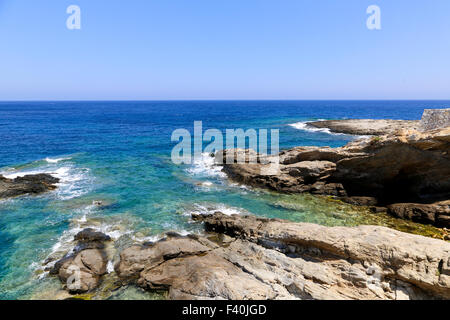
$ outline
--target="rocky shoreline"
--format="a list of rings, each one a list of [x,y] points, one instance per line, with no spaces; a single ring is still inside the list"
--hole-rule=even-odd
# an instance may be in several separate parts
[[[50,264],[46,269],[50,275],[57,275],[68,292],[73,294],[89,292],[95,289],[99,286],[101,277],[107,273],[107,264],[108,258],[105,250],[105,243],[111,241],[110,236],[106,235],[91,228],[87,228],[77,234],[74,239],[77,243],[73,251],[68,253],[61,259],[52,265],[50,260],[45,261],[44,264]]]
[[[108,235],[91,228],[85,229],[74,236],[74,248],[60,259],[50,259],[44,262],[45,270],[59,279],[69,298],[88,298],[100,290],[114,291],[132,286],[150,292],[160,292],[166,299],[223,300],[299,299],[304,300],[359,300],[450,299],[450,242],[407,233],[380,226],[365,225],[356,227],[327,227],[315,224],[290,222],[285,220],[263,218],[250,215],[225,215],[219,211],[212,214],[192,215],[193,223],[203,224],[204,232],[200,235],[182,236],[171,231],[157,242],[136,243],[122,247]],[[280,171],[276,174],[268,175],[264,174],[269,159],[250,150],[227,150],[212,156],[243,156],[246,162],[224,164],[222,169],[232,181],[285,193],[307,193],[331,197],[356,205],[367,206],[375,213],[386,212],[394,216],[440,227],[450,227],[450,127],[420,130],[420,124],[399,122],[381,130],[378,121],[375,127],[382,135],[354,141],[341,148],[313,147],[299,147],[279,153]],[[365,135],[375,130],[373,126],[365,129]],[[359,123],[367,125],[367,119]]]
[[[61,179],[52,176],[51,174],[38,174],[26,175],[21,177],[17,177],[13,179],[9,179],[4,177],[5,176],[0,175],[0,199],[7,198],[15,197],[25,195],[35,195],[43,193],[49,191],[54,190],[58,187],[56,185]]]
[[[138,286],[150,292],[165,292],[166,298],[179,300],[188,299],[202,300],[217,299],[250,299],[254,300],[269,299],[393,299],[450,299],[450,242],[409,234],[378,226],[342,227],[326,227],[314,224],[289,222],[277,219],[269,219],[252,216],[228,216],[219,212],[210,215],[193,215],[193,220],[204,225],[205,234],[184,236],[169,233],[162,239],[154,243],[136,244],[122,250],[114,269],[118,278],[114,289],[123,286]],[[77,298],[77,294],[95,291],[101,283],[106,271],[106,261],[102,243],[111,240],[108,236],[92,230],[84,230],[74,238],[85,244],[54,264],[51,274],[58,275],[65,289]],[[81,285],[74,290],[67,282],[77,271]]]
[[[327,129],[334,133],[340,133],[354,135],[379,135],[392,134],[399,130],[418,130],[421,121],[403,120],[385,120],[363,119],[351,119],[349,120],[331,120],[308,122],[308,125],[316,128]]]
[[[270,157],[259,155],[250,150],[226,150],[215,155],[224,159],[231,153],[231,159],[247,159],[243,162],[234,162],[223,164],[223,170],[231,180],[243,184],[285,193],[306,193],[331,196],[352,204],[368,206],[375,212],[386,212],[400,218],[409,219],[416,222],[430,224],[440,227],[450,228],[450,127],[423,132],[416,130],[399,130],[394,133],[357,140],[339,148],[319,147],[298,147],[280,152],[279,157],[280,168],[277,174],[266,175]]]
[[[109,236],[93,229],[85,229],[75,236],[75,248],[58,261],[46,261],[48,274],[58,277],[69,296],[77,299],[104,289],[103,281],[114,281],[105,288],[117,289],[134,286],[149,292],[160,292],[166,299],[231,299],[318,299],[322,300],[375,299],[450,299],[450,242],[407,233],[380,226],[332,227],[251,216],[215,214],[193,215],[191,220],[204,226],[204,234],[183,236],[169,232],[160,241],[132,244],[112,254],[104,248],[117,248]],[[450,149],[450,128],[442,128],[424,132],[413,129],[400,130],[380,136],[358,140],[340,148],[300,147],[280,152],[280,172],[275,175],[263,175],[267,159],[249,150],[224,150],[225,157],[229,151],[236,158],[242,154],[248,162],[224,164],[222,169],[232,181],[285,193],[307,193],[330,196],[353,204],[368,206],[375,212],[386,212],[405,219],[446,227],[450,226]],[[113,262],[115,270],[107,270],[108,264]]]

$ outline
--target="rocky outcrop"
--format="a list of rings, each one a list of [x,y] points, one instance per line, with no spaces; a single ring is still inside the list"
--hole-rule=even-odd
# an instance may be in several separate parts
[[[450,108],[445,109],[425,109],[422,118],[420,122],[419,129],[421,131],[426,131],[433,130],[441,128],[450,127]]]
[[[411,130],[419,128],[419,121],[397,120],[385,120],[363,119],[351,119],[349,120],[331,120],[308,122],[308,125],[316,128],[327,129],[335,133],[341,133],[355,135],[381,135],[392,134],[399,130]]]
[[[104,253],[97,249],[86,249],[73,256],[66,258],[59,268],[58,273],[59,278],[67,290],[71,293],[81,293],[88,292],[98,287],[100,281],[100,277],[106,273],[106,260],[104,256]]]
[[[148,290],[167,290],[170,299],[431,299],[450,299],[450,243],[444,241],[408,234],[377,226],[343,227],[327,227],[304,223],[291,223],[286,221],[246,216],[229,216],[217,214],[193,216],[194,220],[204,223],[205,228],[216,241],[212,242],[205,237],[193,236],[183,237],[171,235],[161,241],[148,245],[136,245],[124,250],[115,269],[119,276],[125,281],[135,283]]]
[[[51,267],[47,268],[51,275],[57,275],[67,291],[73,294],[83,293],[91,291],[98,287],[101,281],[101,277],[107,273],[107,261],[106,254],[104,250],[104,242],[112,240],[109,236],[89,228],[78,233],[75,238],[78,242],[72,253],[69,253]]]
[[[448,227],[450,224],[450,200],[439,202],[431,204],[403,203],[392,204],[388,206],[388,213],[394,216],[405,219],[411,220],[417,222],[427,223],[431,223],[439,227]]]
[[[56,189],[56,185],[60,180],[48,174],[35,174],[33,175],[26,175],[22,177],[18,177],[14,179],[9,179],[4,177],[0,174],[0,199],[19,196],[27,194],[38,194],[46,192],[52,190]]]
[[[416,203],[429,205],[427,210],[437,210],[433,213],[423,215],[419,221],[449,227],[448,206],[443,211],[440,204],[430,205],[436,202],[440,202],[450,199],[450,127],[424,133],[415,130],[400,131],[395,134],[358,140],[352,142],[341,148],[317,147],[299,147],[279,153],[280,168],[277,174],[267,174],[269,165],[265,156],[251,155],[259,161],[251,163],[239,162],[223,164],[223,171],[234,181],[252,186],[265,188],[281,192],[294,193],[308,192],[314,194],[329,195],[353,202],[370,199],[371,205],[384,207],[398,203]],[[225,155],[251,154],[252,152],[241,150],[225,150]],[[395,214],[406,218],[418,215],[404,214]],[[390,212],[400,212],[391,208]]]

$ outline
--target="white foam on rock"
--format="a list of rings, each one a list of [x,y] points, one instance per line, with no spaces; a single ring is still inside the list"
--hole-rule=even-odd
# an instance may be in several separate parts
[[[288,125],[296,129],[305,131],[310,132],[320,133],[324,133],[337,136],[345,136],[352,137],[355,139],[366,139],[371,137],[372,136],[364,135],[351,135],[349,134],[332,132],[329,128],[317,128],[308,124],[313,121],[304,121],[300,122],[294,123]],[[316,121],[323,121],[323,119],[320,119]]]
[[[312,121],[301,121],[303,122],[299,122],[290,124],[288,125],[296,129],[311,132],[317,132],[326,133],[332,135],[345,135],[341,133],[334,133],[328,128],[317,128],[313,126],[312,126],[308,124]]]
[[[101,232],[111,237],[113,241],[118,241],[121,237],[134,234],[132,226],[128,226],[126,222],[123,221],[122,217],[110,217],[102,219],[96,216],[92,219],[89,217],[94,215],[98,207],[94,205],[90,205],[78,210],[78,215],[74,218],[71,221],[70,227],[61,234],[50,250],[50,252],[44,260],[44,261],[50,258],[53,260],[46,264],[42,263],[36,265],[35,271],[41,269],[42,271],[46,268],[51,268],[56,262],[74,249],[77,243],[74,239],[75,235],[87,228],[90,228],[97,232]],[[41,273],[40,277],[43,277],[48,274],[48,271]]]
[[[46,158],[45,164],[33,169],[17,170],[10,168],[0,172],[5,178],[12,179],[28,175],[32,175],[46,173],[60,179],[59,183],[55,184],[58,188],[49,194],[55,195],[58,200],[66,200],[76,198],[89,192],[93,185],[93,178],[90,174],[90,170],[87,168],[79,168],[73,163],[69,162],[65,162],[60,165],[58,164],[64,160],[68,160],[71,158],[62,158],[52,159]],[[43,161],[36,161],[37,164]]]
[[[212,214],[216,212],[220,212],[226,215],[241,215],[248,214],[248,213],[245,209],[241,208],[233,207],[220,203],[216,204],[215,203],[207,204],[203,204],[195,203],[192,208],[188,209],[185,214],[189,216],[189,217],[193,214],[197,215],[201,215]]]

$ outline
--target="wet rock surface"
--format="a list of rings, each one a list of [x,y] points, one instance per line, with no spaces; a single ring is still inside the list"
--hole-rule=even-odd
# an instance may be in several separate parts
[[[23,195],[31,194],[33,195],[42,193],[53,190],[57,188],[56,184],[60,181],[59,179],[54,177],[49,174],[36,174],[32,175],[27,175],[11,179],[6,178],[0,174],[0,199],[5,198],[15,197]]]
[[[325,227],[313,224],[288,222],[283,220],[259,218],[252,216],[227,216],[220,213],[210,215],[193,216],[194,220],[204,223],[205,230],[222,238],[226,237],[228,241],[218,243],[201,236],[176,237],[168,236],[163,240],[147,246],[137,245],[125,249],[121,254],[120,261],[115,268],[117,273],[125,283],[134,283],[148,290],[167,290],[169,299],[431,299],[450,299],[450,243],[444,241],[408,234],[378,226],[344,227]]]

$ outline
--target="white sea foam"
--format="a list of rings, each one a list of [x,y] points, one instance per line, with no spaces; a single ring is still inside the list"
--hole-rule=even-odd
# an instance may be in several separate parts
[[[148,236],[138,236],[134,233],[131,238],[134,242],[141,243],[151,242],[153,243],[157,242],[165,237],[165,233],[169,231],[172,231],[182,236],[186,236],[190,234],[197,233],[194,231],[189,231],[182,229],[181,230],[176,227],[175,227],[171,224],[167,223],[162,226],[164,227],[166,231],[160,234]]]
[[[114,265],[112,261],[110,259],[107,264],[107,273],[110,273],[114,272]]]
[[[38,174],[45,173],[44,171],[40,170],[36,170],[18,171],[8,170],[6,171],[0,172],[0,175],[2,175],[6,178],[9,179],[14,179],[18,177],[22,177],[28,175],[33,175]]]
[[[54,158],[50,158],[48,157],[44,160],[47,161],[49,163],[57,163],[63,161],[72,159],[70,157]]]
[[[187,169],[187,172],[193,175],[200,176],[217,177],[222,178],[226,176],[222,171],[222,167],[215,164],[215,158],[208,153],[202,153],[201,157],[195,159],[191,167]]]
[[[161,235],[147,236],[139,236],[141,237],[134,235],[132,236],[132,240],[136,242],[142,243],[147,242],[157,242],[157,241],[162,239],[163,237],[162,233]]]
[[[239,215],[248,214],[248,213],[245,209],[234,207],[228,206],[224,204],[220,203],[216,204],[217,203],[211,203],[203,204],[195,203],[192,208],[191,208],[187,210],[186,211],[185,215],[191,216],[192,214],[203,215],[208,214],[212,214],[216,212],[220,212],[226,215]]]
[[[116,241],[123,236],[130,235],[130,236],[134,233],[128,225],[126,225],[121,217],[107,219],[95,218],[91,219],[90,217],[96,213],[97,207],[93,205],[90,205],[78,210],[78,216],[72,219],[69,229],[65,230],[57,240],[55,244],[52,247],[49,254],[45,260],[50,258],[53,260],[44,266],[38,264],[36,270],[52,267],[54,264],[66,254],[72,251],[76,246],[76,242],[74,239],[75,235],[87,228],[91,228],[96,231],[109,235],[113,241]],[[43,276],[49,272],[46,272]]]
[[[327,128],[317,128],[310,125],[308,121],[302,121],[304,122],[299,122],[291,124],[288,125],[296,129],[311,132],[319,132],[336,135],[344,135],[341,133],[335,133],[331,132],[331,130]]]
[[[67,167],[61,167],[52,173],[61,180],[58,184],[57,184],[59,188],[55,190],[58,198],[62,200],[66,200],[81,196],[85,194],[89,191],[92,186],[92,178],[89,174],[89,169],[85,168]]]
[[[229,185],[233,187],[235,187],[241,189],[243,190],[241,191],[251,191],[257,193],[260,191],[253,189],[249,186],[242,184],[234,182],[230,182]]]
[[[304,122],[299,122],[288,125],[299,130],[301,130],[311,132],[317,132],[326,133],[331,135],[335,135],[340,136],[338,135],[343,135],[351,137],[354,137],[354,139],[365,139],[370,137],[372,136],[362,135],[353,135],[341,133],[332,132],[329,128],[317,128],[308,124],[312,121],[302,121]],[[319,119],[316,121],[323,121],[323,119]]]
[[[42,165],[36,168],[23,170],[7,169],[1,172],[0,174],[7,178],[12,179],[29,175],[47,173],[60,179],[59,183],[57,183],[58,188],[50,194],[55,195],[60,200],[66,200],[78,197],[85,194],[91,190],[93,183],[93,179],[88,168],[80,168],[71,162],[58,163],[64,160],[68,160],[71,158],[64,158],[52,159],[46,158],[46,165]]]

